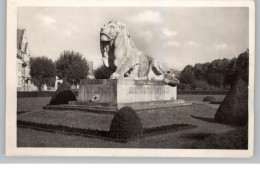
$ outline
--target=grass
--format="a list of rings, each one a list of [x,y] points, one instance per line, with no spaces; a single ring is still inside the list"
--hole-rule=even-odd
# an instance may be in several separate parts
[[[18,115],[17,119],[19,120],[35,122],[36,123],[42,123],[56,125],[62,125],[72,127],[86,128],[104,130],[109,130],[110,124],[113,118],[113,114],[100,114],[87,112],[77,111],[62,111],[40,110],[35,110],[30,112]],[[166,125],[171,124],[189,124],[200,125],[206,123],[199,118],[203,117],[206,119],[213,120],[216,110],[212,108],[202,105],[193,105],[191,106],[182,106],[164,109],[153,109],[146,111],[138,111],[137,113],[141,119],[144,128],[149,128],[153,127]],[[197,119],[194,117],[198,117]]]
[[[48,104],[49,104],[51,97],[27,97],[25,98],[18,98],[17,101],[17,110],[18,112],[23,111],[27,111],[38,110],[42,109],[42,107]],[[206,95],[178,95],[178,99],[182,99],[188,101],[202,101],[205,96],[208,96]],[[224,99],[225,95],[211,95],[214,96],[216,99],[216,101],[221,101]]]
[[[42,107],[48,104],[49,104],[51,97],[28,97],[24,98],[17,98],[17,112],[26,111],[38,110],[42,109]]]
[[[198,127],[184,130],[179,130],[172,132],[153,135],[148,135],[140,139],[126,143],[120,143],[103,139],[57,132],[51,132],[19,127],[17,130],[17,145],[20,147],[82,147],[129,148],[173,148],[177,149],[196,148],[214,148],[218,149],[229,148],[243,149],[247,147],[247,126],[242,128],[237,128],[213,122],[216,109],[202,104],[195,104],[191,106],[184,106],[157,110],[141,111],[137,113],[141,119],[144,128],[150,128],[173,124],[190,124],[195,125]],[[49,103],[50,97],[46,97],[42,98],[18,98],[18,110],[29,110],[30,112],[17,115],[18,120],[49,124],[88,129],[107,131],[109,130],[111,121],[113,119],[113,115],[109,114],[98,114],[86,112],[74,111],[54,111],[42,110],[42,106],[43,106]],[[183,99],[193,101],[202,101],[205,96],[203,95],[180,95],[178,99]],[[213,95],[218,99],[222,99],[225,97],[221,95]]]
[[[91,129],[104,130],[109,130],[111,121],[113,119],[113,115],[109,114],[102,114],[90,113],[79,111],[62,111],[40,110],[36,110],[30,112],[18,115],[17,120],[28,121],[36,123],[40,123],[56,125],[61,125],[71,127],[75,127],[87,129]]]
[[[60,147],[93,148],[154,148],[177,149],[247,149],[247,133],[241,132],[241,128],[235,128],[228,132],[222,134],[200,133],[194,133],[190,130],[177,131],[170,133],[153,135],[149,136],[133,141],[126,143],[122,143],[96,138],[87,137],[78,135],[74,135],[62,133],[49,132],[31,129],[23,128],[18,128],[17,130],[18,147]]]
[[[190,147],[202,149],[213,149],[217,148],[234,149],[247,149],[248,147],[248,126],[246,125],[242,127],[238,127],[234,130],[221,134],[212,134],[207,136],[203,139],[203,142],[198,142],[194,144]]]

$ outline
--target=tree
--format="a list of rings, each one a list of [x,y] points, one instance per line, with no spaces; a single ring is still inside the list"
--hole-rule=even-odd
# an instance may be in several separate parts
[[[227,71],[226,78],[226,83],[230,85],[233,85],[234,81],[235,81],[239,78],[241,78],[248,86],[249,72],[249,51],[248,49],[243,53],[242,53],[237,57],[239,58],[233,58],[230,63]]]
[[[211,85],[215,85],[214,86],[219,88],[220,86],[224,84],[224,76],[222,74],[218,73],[210,73],[208,76],[208,81]]]
[[[56,76],[56,72],[55,65],[52,60],[44,56],[40,57],[34,57],[30,58],[30,70],[31,80],[34,85],[36,85],[39,91],[42,91],[42,89],[45,83],[48,86],[54,87],[55,86]]]
[[[177,79],[179,79],[181,72],[179,70],[175,69],[171,69],[165,72],[169,74],[174,74]]]
[[[201,80],[196,80],[195,85],[196,89],[203,90],[208,90],[209,89],[209,85],[207,81]]]
[[[81,79],[83,79],[87,78],[89,71],[89,67],[85,58],[79,52],[71,51],[65,51],[61,53],[60,56],[56,62],[56,64],[57,76],[61,79],[65,79],[72,85],[77,85],[79,84]]]
[[[205,80],[204,76],[203,67],[204,64],[198,63],[194,65],[194,74],[197,80]]]
[[[181,83],[190,84],[194,84],[195,82],[194,69],[191,65],[187,65],[183,70],[180,75],[180,81]]]
[[[96,79],[109,79],[112,74],[114,71],[111,70],[107,68],[103,65],[101,66],[100,66],[94,71],[94,75]]]

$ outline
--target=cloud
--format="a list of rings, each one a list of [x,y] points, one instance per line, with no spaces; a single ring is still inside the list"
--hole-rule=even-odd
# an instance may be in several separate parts
[[[153,39],[153,35],[154,36],[152,31],[150,30],[143,30],[139,31],[137,35],[138,35],[138,37],[147,41],[151,41]]]
[[[161,12],[149,10],[144,10],[144,11],[128,18],[129,21],[137,23],[146,23],[155,24],[159,24],[164,22],[164,20],[160,13]]]
[[[65,30],[64,31],[65,36],[70,37],[73,35],[75,36],[79,36],[76,34],[82,30],[75,25],[71,23],[68,23]]]
[[[199,44],[193,41],[187,41],[189,42],[185,42],[185,45],[197,47],[199,46]]]
[[[221,43],[223,44],[218,44],[214,46],[218,49],[223,49],[227,48],[227,44],[225,43]]]
[[[174,36],[178,34],[178,31],[171,30],[170,28],[166,27],[162,29],[162,32],[163,36],[168,37]]]
[[[168,46],[172,46],[176,47],[180,46],[180,42],[176,41],[169,41],[164,45]]]
[[[54,17],[43,15],[45,16],[39,16],[39,18],[43,23],[45,25],[49,26],[55,23],[56,23],[56,19],[52,18]]]

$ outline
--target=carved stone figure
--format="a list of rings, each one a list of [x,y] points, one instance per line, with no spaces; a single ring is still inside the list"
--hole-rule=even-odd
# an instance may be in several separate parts
[[[141,51],[138,50],[131,39],[128,31],[126,28],[125,24],[118,21],[112,20],[107,24],[102,27],[100,33],[100,44],[103,62],[104,66],[105,66],[114,71],[110,78],[111,79],[124,79],[129,78],[127,79],[141,80],[152,79],[161,80],[168,85],[175,86],[179,84],[179,80],[175,78],[174,74],[169,74],[164,71],[161,64],[157,60],[146,55]],[[149,77],[151,71],[154,75],[154,77]]]

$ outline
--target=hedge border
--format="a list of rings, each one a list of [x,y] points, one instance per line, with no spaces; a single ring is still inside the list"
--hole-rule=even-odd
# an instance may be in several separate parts
[[[18,91],[17,94],[17,98],[33,97],[52,97],[55,93],[55,91],[40,91],[42,92],[38,91]],[[78,96],[78,91],[72,90],[72,92],[76,95],[74,96]]]
[[[18,91],[17,94],[17,98],[32,97],[52,97],[55,93],[55,91],[40,91],[42,92],[37,91],[33,91],[29,92],[25,91]],[[227,91],[192,91],[178,90],[177,93],[179,95],[225,95],[229,92]],[[78,96],[79,91],[73,90],[72,90],[76,97],[77,96]]]
[[[94,129],[85,129],[81,128],[73,127],[58,125],[49,124],[32,122],[29,121],[17,120],[17,127],[29,128],[43,131],[54,132],[58,132],[70,134],[75,135],[91,137],[96,138],[100,138],[104,140],[111,140],[117,142],[125,143],[133,140],[134,139],[128,140],[130,139],[117,139],[112,137],[110,131],[106,131]],[[188,124],[169,124],[171,125],[166,125],[157,127],[145,128],[143,130],[143,134],[139,137],[141,138],[146,137],[150,135],[160,134],[164,133],[168,133],[172,132],[187,129],[194,128],[198,127],[196,125]]]
[[[179,95],[225,95],[229,92],[227,91],[194,91],[190,90],[188,91],[182,90],[178,90],[177,93]]]

